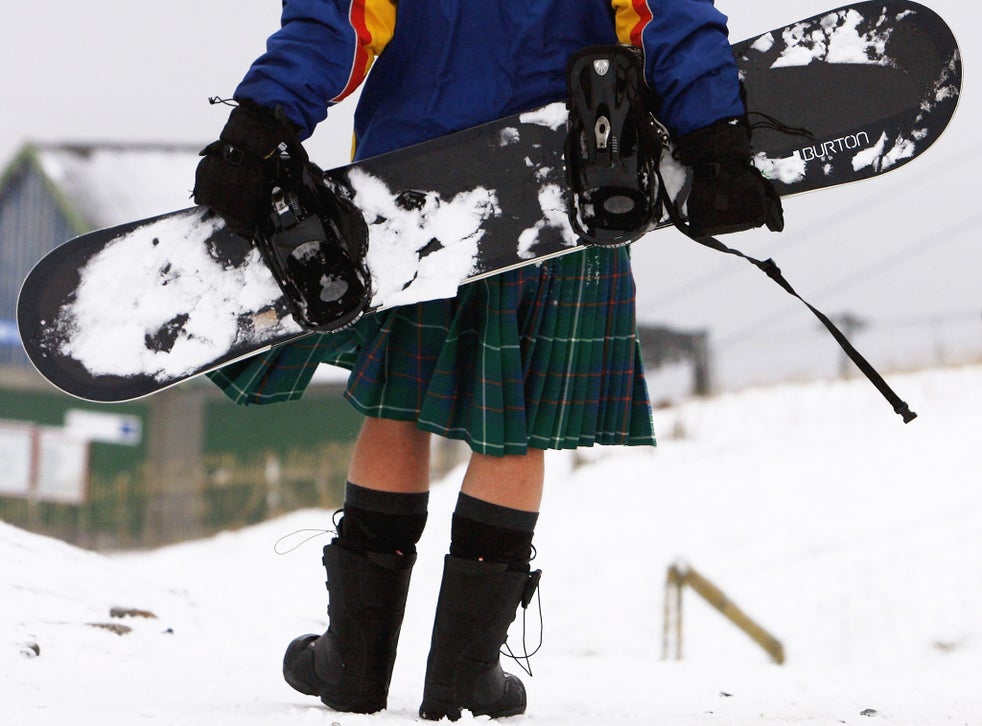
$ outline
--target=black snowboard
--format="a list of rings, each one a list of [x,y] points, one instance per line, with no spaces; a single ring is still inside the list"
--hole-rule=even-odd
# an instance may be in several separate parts
[[[228,363],[309,334],[289,313],[289,306],[252,243],[227,231],[222,221],[204,208],[196,207],[79,236],[51,252],[27,275],[18,304],[18,324],[26,352],[41,374],[64,392],[93,401],[123,401],[145,396]],[[749,111],[771,115],[789,126],[808,128],[815,138],[804,139],[762,127],[753,134],[757,164],[785,196],[878,176],[916,158],[940,136],[954,112],[961,86],[960,55],[950,29],[932,10],[905,0],[855,3],[770,32],[733,46],[747,90]],[[372,278],[369,312],[420,301],[453,296],[463,283],[585,247],[569,226],[563,152],[567,116],[565,103],[557,103],[327,172],[323,182],[359,207],[369,228],[367,266]],[[684,190],[688,173],[665,153],[660,168],[673,196]]]

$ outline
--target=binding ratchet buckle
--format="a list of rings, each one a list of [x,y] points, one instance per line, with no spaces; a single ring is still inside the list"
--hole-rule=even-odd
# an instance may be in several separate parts
[[[284,294],[294,318],[306,329],[321,332],[335,331],[353,323],[363,314],[370,300],[370,275],[363,264],[368,232],[360,213],[346,200],[330,191],[320,180],[320,170],[311,163],[299,165],[284,165],[284,171],[271,191],[268,214],[260,223],[256,244]]]
[[[645,233],[660,217],[657,166],[668,135],[647,107],[642,52],[629,45],[590,46],[573,55],[567,64],[569,122],[565,146],[566,173],[570,188],[569,215],[572,228],[589,243],[605,246],[618,246],[630,243]]]

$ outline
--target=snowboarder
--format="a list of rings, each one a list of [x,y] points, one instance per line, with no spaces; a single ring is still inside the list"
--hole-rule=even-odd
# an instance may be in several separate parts
[[[340,711],[373,712],[385,707],[415,552],[427,518],[431,434],[467,441],[472,452],[452,521],[452,534],[435,615],[420,714],[424,719],[459,718],[462,709],[496,718],[526,711],[525,686],[500,668],[499,651],[519,603],[527,603],[538,581],[529,564],[543,486],[545,450],[604,444],[654,445],[651,416],[636,335],[634,285],[626,249],[596,248],[466,285],[456,298],[408,306],[363,319],[347,330],[299,342],[222,371],[213,378],[241,403],[264,403],[297,398],[322,361],[351,369],[345,398],[366,417],[350,462],[344,506],[336,537],[325,548],[330,625],[326,633],[295,638],[284,658],[284,674],[290,685]],[[233,228],[251,235],[274,166],[269,160],[281,143],[309,136],[330,107],[364,84],[355,116],[355,158],[365,158],[566,97],[565,64],[572,54],[589,45],[623,43],[643,48],[645,78],[658,100],[657,114],[677,139],[677,156],[696,170],[688,213],[702,235],[783,223],[778,197],[751,164],[750,136],[724,17],[709,0],[427,0],[284,0],[281,26],[233,94],[239,105],[199,166],[194,199],[219,211]]]

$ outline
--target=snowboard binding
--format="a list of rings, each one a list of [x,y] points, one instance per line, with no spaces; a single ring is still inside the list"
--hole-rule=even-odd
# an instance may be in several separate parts
[[[256,244],[286,297],[293,317],[306,329],[318,332],[336,331],[353,323],[363,315],[371,298],[369,273],[364,262],[369,232],[359,211],[348,201],[337,195],[323,184],[321,170],[307,160],[301,149],[302,161],[291,160],[287,149],[272,187],[268,212],[260,221]]]
[[[628,45],[590,46],[573,55],[567,65],[569,122],[565,146],[566,173],[571,192],[568,211],[572,227],[585,241],[602,246],[622,246],[635,240],[660,218],[658,163],[669,134],[654,117],[644,81],[641,51]]]

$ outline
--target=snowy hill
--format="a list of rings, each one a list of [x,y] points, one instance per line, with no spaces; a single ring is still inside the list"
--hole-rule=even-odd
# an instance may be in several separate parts
[[[784,385],[686,403],[655,414],[662,444],[655,450],[596,449],[574,456],[553,453],[537,543],[546,644],[532,662],[529,715],[505,722],[545,725],[882,724],[918,726],[982,724],[982,540],[978,432],[982,430],[982,365],[896,376],[893,382],[921,418],[904,427],[864,381]],[[154,551],[103,557],[0,524],[0,722],[36,726],[130,726],[135,723],[277,726],[283,724],[395,725],[415,721],[438,579],[459,473],[434,488],[429,526],[421,545],[388,712],[372,716],[337,714],[290,690],[279,678],[279,660],[290,637],[324,629],[325,598],[319,556],[325,536],[303,544],[308,528],[330,528],[331,512],[304,511],[245,530]],[[780,667],[691,592],[685,594],[684,661],[660,660],[664,574],[668,565],[680,558],[692,564],[784,643],[788,658]],[[158,618],[109,617],[113,607],[152,611]],[[529,646],[537,643],[537,616],[529,613]],[[124,636],[88,623],[129,626]],[[517,623],[509,642],[522,642]]]

